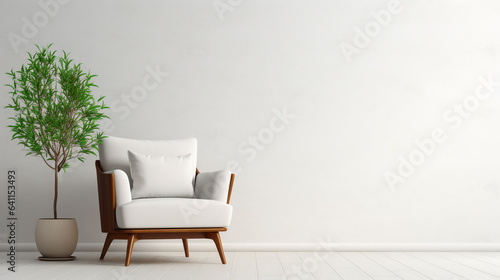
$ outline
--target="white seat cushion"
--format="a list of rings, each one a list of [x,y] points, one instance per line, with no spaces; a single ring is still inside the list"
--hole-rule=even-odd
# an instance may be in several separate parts
[[[183,228],[216,227],[229,227],[232,214],[232,206],[219,201],[201,199],[179,198],[143,198],[133,200],[130,202],[116,207],[116,220],[118,228]]]

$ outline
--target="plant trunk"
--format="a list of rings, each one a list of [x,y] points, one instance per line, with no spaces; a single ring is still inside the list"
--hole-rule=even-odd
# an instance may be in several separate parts
[[[55,170],[55,188],[54,203],[53,205],[54,219],[57,219],[57,208],[58,190],[58,168],[57,161],[56,159]]]

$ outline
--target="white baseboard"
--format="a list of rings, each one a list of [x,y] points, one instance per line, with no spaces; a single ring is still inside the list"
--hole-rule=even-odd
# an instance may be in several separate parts
[[[317,243],[223,243],[224,250],[227,252],[250,251],[500,251],[500,243],[325,243],[320,245]],[[136,243],[134,247],[134,251],[154,252],[155,251],[183,251],[182,242],[177,243],[157,241],[142,241]],[[203,242],[193,242],[188,243],[190,251],[212,251],[216,250],[215,246],[211,241]],[[102,248],[103,244],[99,243],[79,243],[76,250],[79,251],[93,251],[100,252]],[[19,243],[16,248],[18,252],[27,251],[37,251],[35,243]],[[126,241],[116,240],[110,247],[109,251],[124,251],[126,248]],[[0,248],[3,252],[8,248],[7,244],[1,244]]]

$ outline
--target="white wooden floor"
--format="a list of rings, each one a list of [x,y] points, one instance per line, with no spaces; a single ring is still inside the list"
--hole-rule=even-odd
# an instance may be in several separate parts
[[[404,279],[409,280],[432,279],[440,280],[463,279],[479,280],[486,279],[500,279],[500,252],[334,252],[226,252],[228,265],[221,265],[217,252],[191,252],[191,257],[185,258],[181,252],[155,253],[134,252],[130,267],[123,267],[124,252],[109,252],[104,261],[98,261],[99,252],[76,252],[77,260],[69,262],[43,262],[36,259],[38,252],[19,252],[17,273],[9,272],[4,260],[0,265],[0,279],[55,279],[59,280],[74,279],[117,279],[139,280],[144,279],[164,279],[181,280],[185,279],[220,280],[244,280],[249,279],[272,280],[303,280],[307,279],[326,280],[370,280],[389,280]]]

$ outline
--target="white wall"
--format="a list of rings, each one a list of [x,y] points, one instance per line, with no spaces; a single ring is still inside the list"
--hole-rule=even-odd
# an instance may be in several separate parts
[[[112,123],[106,125],[107,133],[116,136],[147,139],[167,139],[194,136],[199,139],[199,169],[205,171],[222,169],[237,162],[241,169],[236,179],[232,202],[234,209],[233,224],[223,236],[225,243],[313,243],[320,239],[335,243],[500,243],[500,85],[465,118],[447,110],[466,99],[469,107],[474,105],[473,93],[481,84],[478,77],[500,81],[500,3],[496,1],[404,1],[391,4],[387,1],[264,1],[230,1],[234,7],[211,1],[70,1],[43,22],[43,9],[34,1],[4,1],[0,3],[1,73],[17,68],[26,61],[26,51],[34,51],[34,43],[44,45],[54,42],[54,48],[71,52],[72,57],[98,76],[95,95],[105,95]],[[0,110],[2,186],[6,185],[6,170],[12,166],[19,171],[19,218],[18,241],[32,244],[36,218],[51,216],[53,175],[39,158],[25,158],[21,147],[10,141],[7,118],[13,113],[8,110]],[[78,219],[81,243],[98,243],[104,240],[99,225],[94,159],[90,156],[84,165],[77,166],[62,177],[59,215]],[[442,129],[442,141],[415,171],[391,190],[385,178],[388,171],[398,176],[399,156],[407,158],[418,149],[414,141],[430,137],[434,129]],[[268,136],[270,124],[278,113],[286,109],[294,118],[258,150],[243,141],[255,136]],[[147,67],[170,73],[143,97],[133,97],[132,92],[149,74]],[[394,13],[378,33],[372,13],[388,8],[388,4]],[[368,27],[375,33],[366,46],[355,44],[356,29]],[[33,23],[33,16],[39,21],[37,31],[23,30],[24,18]],[[6,190],[2,188],[0,219],[6,220]],[[341,52],[346,43],[359,48],[350,57]],[[11,32],[26,38],[14,46],[9,40]],[[5,106],[9,100],[6,87],[0,97],[0,106]],[[231,8],[217,12],[212,3]],[[7,75],[0,75],[0,85],[9,82]],[[6,228],[0,229],[4,241]],[[483,86],[479,93],[488,93]]]

